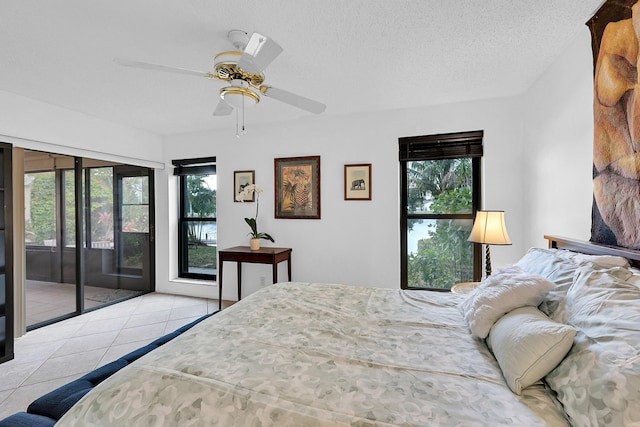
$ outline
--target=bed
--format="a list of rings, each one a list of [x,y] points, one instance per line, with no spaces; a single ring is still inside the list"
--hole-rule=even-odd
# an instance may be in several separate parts
[[[312,283],[279,283],[259,291],[197,325],[115,373],[90,391],[59,420],[57,426],[444,426],[509,425],[535,426],[640,425],[640,270],[636,269],[640,253],[550,237],[550,248],[531,248],[517,263],[495,272],[470,295]],[[566,246],[583,253],[565,250]]]

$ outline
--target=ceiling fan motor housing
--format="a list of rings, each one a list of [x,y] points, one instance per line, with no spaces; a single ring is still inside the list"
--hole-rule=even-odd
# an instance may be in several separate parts
[[[241,69],[237,65],[239,60],[243,53],[239,51],[228,51],[217,54],[214,59],[214,70],[213,74],[215,78],[226,81],[237,80],[242,80],[257,88],[264,82],[264,76],[262,73],[258,74],[252,74]]]

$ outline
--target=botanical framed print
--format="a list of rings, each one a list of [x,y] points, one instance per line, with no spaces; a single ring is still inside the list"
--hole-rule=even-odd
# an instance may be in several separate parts
[[[275,218],[306,219],[320,219],[321,215],[320,190],[320,156],[308,156],[304,157],[278,158],[274,159],[275,180]]]
[[[255,201],[255,193],[251,192],[244,200],[237,200],[236,198],[242,191],[245,187],[251,184],[255,184],[255,171],[252,170],[248,171],[234,171],[234,201],[239,202],[251,202]]]
[[[371,174],[372,164],[350,164],[344,166],[344,200],[371,200],[372,196],[371,179]]]

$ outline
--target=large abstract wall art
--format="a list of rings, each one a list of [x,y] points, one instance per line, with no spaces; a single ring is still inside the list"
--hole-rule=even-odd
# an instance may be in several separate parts
[[[607,0],[587,24],[591,31],[594,66],[594,147],[593,170],[594,204],[593,202],[591,240],[598,243],[631,248],[640,248],[640,91],[638,71],[639,56],[638,52],[640,28],[640,0]]]

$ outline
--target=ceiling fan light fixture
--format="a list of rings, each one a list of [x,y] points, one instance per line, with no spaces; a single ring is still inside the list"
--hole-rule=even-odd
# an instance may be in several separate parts
[[[260,102],[260,96],[250,89],[243,87],[231,86],[220,88],[220,97],[226,101],[229,104],[235,108],[248,108]]]

